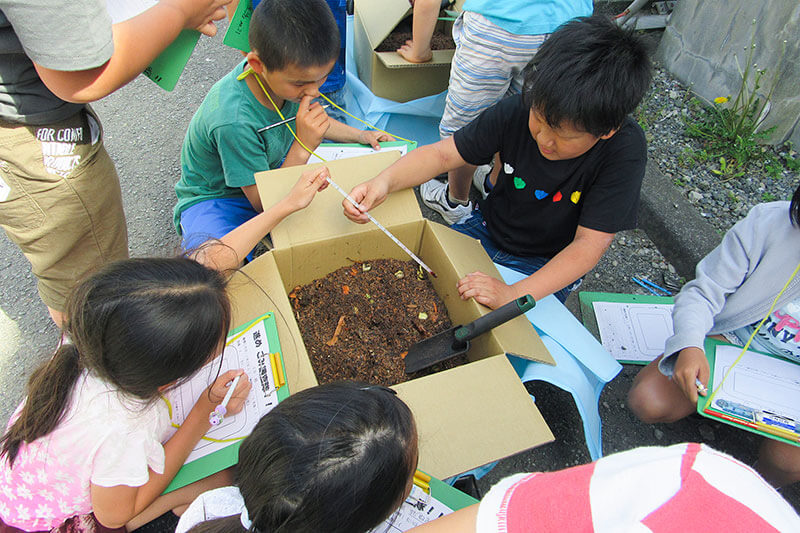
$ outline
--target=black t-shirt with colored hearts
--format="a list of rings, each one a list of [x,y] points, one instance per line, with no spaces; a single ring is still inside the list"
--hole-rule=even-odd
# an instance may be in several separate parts
[[[542,156],[528,128],[529,111],[520,96],[512,96],[499,102],[453,135],[456,147],[463,160],[474,165],[488,164],[498,151],[503,165],[496,185],[489,196],[479,204],[490,235],[501,249],[519,256],[554,256],[573,240],[578,226],[609,233],[636,228],[640,190],[647,157],[644,133],[635,121],[628,117],[618,131],[608,139],[599,141],[583,155],[568,160],[550,161]]]

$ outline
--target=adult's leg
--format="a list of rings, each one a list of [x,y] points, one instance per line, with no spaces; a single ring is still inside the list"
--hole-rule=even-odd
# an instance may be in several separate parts
[[[22,251],[31,264],[33,273],[37,277],[39,294],[57,325],[62,319],[67,295],[78,281],[107,262],[128,257],[127,234],[118,177],[112,161],[103,147],[101,126],[89,109],[61,122],[45,126],[27,126],[0,122],[0,176],[6,191],[0,199],[0,224],[10,238]]]
[[[659,357],[642,369],[636,376],[628,395],[628,406],[639,419],[647,423],[671,423],[686,417],[696,411],[696,407],[672,380],[660,372],[658,368],[658,363],[663,356]]]

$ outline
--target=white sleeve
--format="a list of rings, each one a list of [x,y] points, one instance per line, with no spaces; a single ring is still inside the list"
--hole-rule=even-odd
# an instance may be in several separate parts
[[[108,432],[106,436],[100,443],[94,455],[92,466],[91,483],[99,486],[110,487],[119,485],[138,486],[144,485],[149,479],[149,468],[160,474],[164,472],[165,454],[163,446],[155,433],[146,428],[138,427],[127,430],[122,428]]]
[[[185,533],[194,526],[202,522],[219,518],[241,514],[244,509],[244,502],[238,488],[234,486],[228,486],[204,492],[195,499],[181,516],[174,533]]]
[[[518,473],[505,478],[495,484],[483,498],[479,505],[476,523],[476,533],[498,533],[505,530],[505,524],[501,524],[499,516],[501,506],[507,492],[513,485],[531,474],[527,473]]]

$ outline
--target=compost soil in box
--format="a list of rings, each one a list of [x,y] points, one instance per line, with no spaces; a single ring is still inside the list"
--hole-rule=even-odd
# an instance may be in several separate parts
[[[425,371],[410,375],[405,374],[403,359],[412,345],[423,339],[449,329],[451,324],[446,308],[424,272],[412,261],[402,261],[395,259],[376,259],[362,262],[356,261],[306,285],[297,287],[289,295],[303,340],[319,383],[350,379],[388,386],[466,362],[465,356],[458,357]]]
[[[377,52],[392,52],[397,50],[408,41],[412,39],[412,32],[405,28],[398,28],[389,34],[386,38],[375,50]],[[455,43],[451,35],[437,29],[432,36],[430,46],[431,50],[446,50],[455,49]]]

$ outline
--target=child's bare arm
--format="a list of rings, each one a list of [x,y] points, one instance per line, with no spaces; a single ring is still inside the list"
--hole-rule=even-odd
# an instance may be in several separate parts
[[[209,243],[201,247],[193,256],[195,260],[211,268],[222,271],[237,268],[243,259],[255,245],[279,223],[287,216],[308,206],[317,192],[327,188],[326,178],[330,175],[326,166],[305,171],[291,191],[274,205],[223,236],[218,243]]]
[[[82,103],[95,101],[108,95],[129,82],[137,76],[174,40],[183,29],[197,29],[211,36],[217,31],[212,21],[225,17],[224,6],[231,0],[161,0],[156,5],[137,16],[112,26],[114,50],[111,58],[104,64],[92,69],[76,71],[64,71],[51,69],[34,63],[38,75],[49,89],[61,99],[72,102]]]
[[[209,415],[226,394],[227,390],[226,385],[238,375],[245,373],[241,370],[231,370],[219,376],[210,388],[211,394],[204,392],[200,397],[181,426],[164,445],[165,459],[164,473],[160,474],[150,470],[148,482],[138,488],[125,485],[106,487],[92,484],[90,489],[93,512],[100,523],[109,528],[122,527],[151,504],[161,494],[177,473],[196,444],[210,428]],[[233,414],[240,412],[251,387],[246,375],[239,382],[232,397],[227,406],[228,413]]]
[[[458,289],[462,299],[475,298],[478,302],[491,308],[496,308],[526,294],[531,294],[536,301],[565,287],[590,271],[597,263],[613,240],[614,234],[602,232],[579,226],[572,242],[535,273],[516,283],[510,285],[480,272],[470,274],[458,281]]]
[[[385,198],[389,193],[418,185],[438,175],[466,164],[457,149],[451,136],[443,140],[433,144],[423,146],[410,152],[391,165],[374,178],[358,185],[352,189],[349,195],[367,211],[383,202]],[[344,215],[355,222],[362,223],[368,222],[366,215],[354,207],[348,200],[343,200]]]
[[[426,62],[432,60],[432,52],[430,44],[437,19],[441,2],[440,0],[414,0],[413,5],[412,40],[406,41],[397,51],[400,55],[409,62],[418,63]]]
[[[330,118],[330,126],[324,138],[337,142],[350,142],[370,145],[377,150],[380,148],[379,142],[386,142],[396,140],[392,136],[386,133],[374,130],[360,130],[336,120]]]

